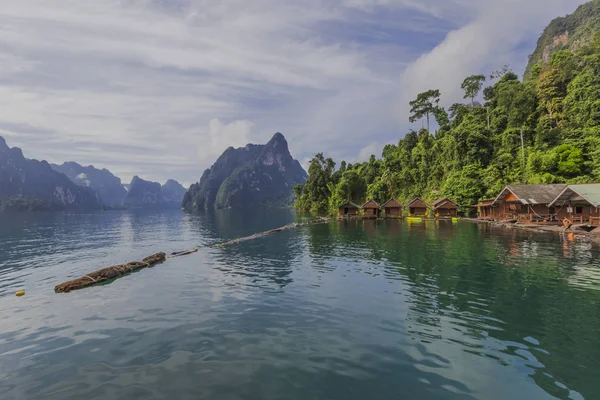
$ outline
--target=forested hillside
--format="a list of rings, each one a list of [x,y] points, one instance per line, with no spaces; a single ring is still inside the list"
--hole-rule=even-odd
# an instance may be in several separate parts
[[[336,162],[319,154],[312,159],[306,184],[295,187],[296,207],[304,211],[325,212],[333,210],[341,202],[348,199],[360,203],[370,198],[382,203],[393,196],[404,202],[418,195],[429,201],[441,196],[448,196],[458,201],[465,211],[482,198],[495,196],[505,184],[526,183],[561,183],[600,182],[600,33],[596,32],[584,46],[555,51],[549,60],[533,65],[527,79],[521,82],[517,75],[506,68],[487,76],[480,75],[466,78],[462,86],[465,92],[465,103],[453,104],[447,111],[439,105],[441,93],[434,89],[421,94],[411,104],[411,122],[424,119],[426,126],[440,126],[437,130],[410,131],[395,145],[386,145],[381,158],[371,157],[370,162],[351,164],[341,161],[336,170]],[[484,105],[473,101],[483,97]]]
[[[536,64],[549,62],[553,54],[560,50],[566,49],[577,50],[590,42],[593,38],[596,31],[600,30],[600,0],[594,0],[580,6],[570,15],[554,19],[546,28],[537,43],[536,48],[531,56],[524,76],[529,77],[532,70]]]

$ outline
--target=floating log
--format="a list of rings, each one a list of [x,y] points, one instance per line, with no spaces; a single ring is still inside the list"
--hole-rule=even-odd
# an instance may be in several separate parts
[[[165,261],[166,257],[166,254],[161,252],[145,258],[141,261],[135,261],[125,264],[108,267],[91,273],[77,279],[59,284],[55,288],[55,293],[66,293],[75,290],[80,289],[118,278],[122,276]]]
[[[105,282],[113,280],[117,278],[153,265],[166,261],[167,255],[161,252],[145,258],[141,261],[135,261],[124,264],[108,267],[91,273],[77,279],[59,284],[55,288],[55,293],[66,293],[71,291],[96,285]],[[262,237],[288,229],[318,223],[327,223],[330,219],[322,217],[314,220],[303,223],[293,223],[285,226],[249,236],[228,241],[211,247],[223,247]],[[185,250],[171,253],[168,258],[172,258],[187,255],[198,252],[198,247],[190,250]]]
[[[187,255],[192,254],[196,252],[198,252],[198,248],[193,248],[195,249],[182,251],[176,252],[172,252],[169,257],[175,257]]]

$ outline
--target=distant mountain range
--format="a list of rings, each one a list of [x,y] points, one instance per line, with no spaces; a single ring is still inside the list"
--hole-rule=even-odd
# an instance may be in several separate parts
[[[171,179],[162,186],[158,183],[143,180],[136,176],[129,185],[123,185],[120,179],[106,169],[98,169],[93,166],[83,166],[74,162],[66,162],[60,165],[25,158],[20,148],[9,148],[5,140],[0,135],[0,210],[45,210],[119,208],[139,208],[150,207],[154,208],[175,207],[179,208],[186,189],[177,182]]]
[[[162,187],[159,183],[147,181],[142,179],[137,176],[134,176],[129,186],[129,188],[123,202],[124,206],[128,208],[139,208],[154,207],[166,208],[180,208],[186,189],[176,181],[172,180],[168,180]]]
[[[120,179],[106,169],[98,169],[91,165],[86,167],[82,166],[75,162],[66,162],[61,165],[50,164],[52,168],[56,171],[64,174],[76,184],[83,187],[88,187],[94,190],[99,196],[103,205],[110,207],[121,207],[127,191],[123,186]]]
[[[264,145],[249,144],[242,148],[229,147],[210,168],[205,171],[198,183],[193,184],[185,194],[182,205],[185,210],[192,211],[215,209],[290,206],[293,201],[293,187],[297,184],[306,182],[307,174],[297,160],[293,159],[289,151],[287,141],[281,133],[276,133],[268,143]]]
[[[0,136],[0,210],[44,210],[122,208],[183,208],[188,211],[214,209],[265,207],[285,207],[293,204],[293,186],[306,181],[307,175],[297,160],[293,159],[289,151],[287,141],[281,133],[276,133],[266,145],[249,144],[241,149],[228,148],[217,160],[213,166],[205,171],[199,182],[191,186],[188,191],[175,180],[170,179],[163,185],[134,176],[130,184],[125,184],[107,169],[99,169],[91,165],[83,166],[75,162],[66,162],[60,165],[25,158],[20,148],[9,148],[5,140]]]
[[[52,169],[48,162],[25,158],[20,148],[9,148],[4,138],[0,137],[0,209],[24,210],[51,209],[67,209],[82,208],[91,209],[100,208],[101,204],[99,196],[93,189],[77,185],[65,175]]]

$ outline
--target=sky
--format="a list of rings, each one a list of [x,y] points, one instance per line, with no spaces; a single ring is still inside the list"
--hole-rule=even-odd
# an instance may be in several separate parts
[[[521,74],[540,34],[551,19],[573,12],[584,0],[351,0],[18,0],[0,0],[0,133],[11,147],[21,147],[26,157],[58,162],[71,161],[108,169],[127,183],[134,175],[163,183],[171,177],[187,185],[195,182],[228,146],[240,147],[248,143],[266,143],[276,131],[285,134],[293,156],[306,167],[310,158],[318,152],[352,162],[367,160],[372,153],[379,156],[384,144],[395,143],[411,129],[422,125],[408,123],[409,103],[421,90],[440,89],[444,106],[462,100],[461,81],[468,75],[493,72],[508,63],[515,72]]]

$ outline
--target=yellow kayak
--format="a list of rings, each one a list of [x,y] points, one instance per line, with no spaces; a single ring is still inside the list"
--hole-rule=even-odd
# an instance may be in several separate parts
[[[421,222],[422,220],[422,218],[418,217],[406,217],[407,221],[412,222]]]

